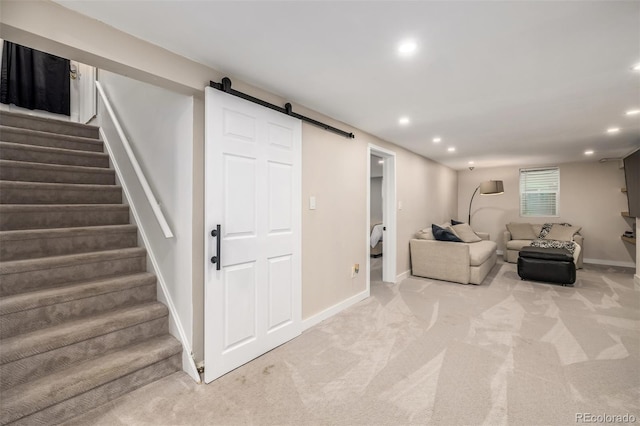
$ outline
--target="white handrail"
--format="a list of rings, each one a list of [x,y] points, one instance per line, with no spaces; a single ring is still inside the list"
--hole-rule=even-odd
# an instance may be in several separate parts
[[[126,136],[104,91],[100,83],[97,80],[95,83],[98,91],[108,113],[121,140],[126,153],[146,196],[146,197],[163,232],[166,239],[175,237],[170,228],[166,219],[161,210],[160,205],[157,201],[145,176],[138,162]]]

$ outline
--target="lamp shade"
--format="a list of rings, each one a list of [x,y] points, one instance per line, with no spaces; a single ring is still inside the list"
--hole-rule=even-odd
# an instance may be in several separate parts
[[[489,180],[481,183],[475,190],[472,196],[470,201],[469,208],[468,222],[470,225],[471,219],[471,208],[473,200],[478,190],[481,195],[496,195],[504,193],[503,182],[502,180]]]
[[[504,193],[503,182],[502,180],[490,180],[481,183],[479,191],[481,195],[495,195]]]

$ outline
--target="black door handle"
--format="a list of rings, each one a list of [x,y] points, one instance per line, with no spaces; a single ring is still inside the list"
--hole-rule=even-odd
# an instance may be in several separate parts
[[[221,226],[222,225],[218,224],[215,229],[211,231],[211,236],[216,238],[216,256],[211,257],[211,263],[215,263],[216,265],[216,270],[220,270],[221,258]]]

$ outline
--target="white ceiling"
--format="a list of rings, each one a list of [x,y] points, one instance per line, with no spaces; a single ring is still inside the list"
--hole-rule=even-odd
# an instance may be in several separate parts
[[[640,73],[630,68],[640,62],[640,1],[456,1],[158,1],[61,1],[57,2],[148,41],[349,124],[456,169],[466,168],[471,160],[476,167],[591,161],[606,157],[621,157],[640,145],[640,115],[625,116],[625,110],[640,108]],[[419,46],[413,58],[399,57],[396,49],[400,40],[412,37]],[[604,132],[611,125],[623,128],[619,134],[609,135]],[[405,127],[398,124],[399,116],[410,116],[411,123]],[[596,151],[590,158],[582,154],[587,148]],[[431,141],[435,135],[444,139],[439,145]],[[447,147],[454,146],[457,151],[449,153]]]

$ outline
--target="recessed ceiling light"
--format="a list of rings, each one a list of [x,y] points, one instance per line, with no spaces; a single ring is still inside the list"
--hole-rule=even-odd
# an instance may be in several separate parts
[[[446,150],[449,152],[453,152],[457,149],[454,147],[450,147]]]
[[[586,155],[593,155],[594,153],[594,151],[592,150],[588,150],[583,153]]]
[[[398,121],[400,125],[405,125],[409,124],[410,120],[408,117],[400,117]]]
[[[379,159],[378,164],[384,164],[384,160],[380,160]]]
[[[474,163],[474,161],[469,161],[468,163],[469,165],[473,165]]]
[[[440,143],[442,139],[439,137],[435,137],[431,140],[435,143]]]
[[[398,51],[400,55],[405,56],[409,56],[413,54],[417,49],[417,45],[415,41],[413,40],[403,40],[398,46]]]
[[[633,72],[634,71],[640,71],[640,63],[638,63],[636,64],[632,67]]]
[[[629,115],[628,116],[640,114],[640,109],[634,109],[626,111],[625,115]]]
[[[607,133],[612,134],[620,132],[620,128],[618,127],[611,127],[606,130]]]

